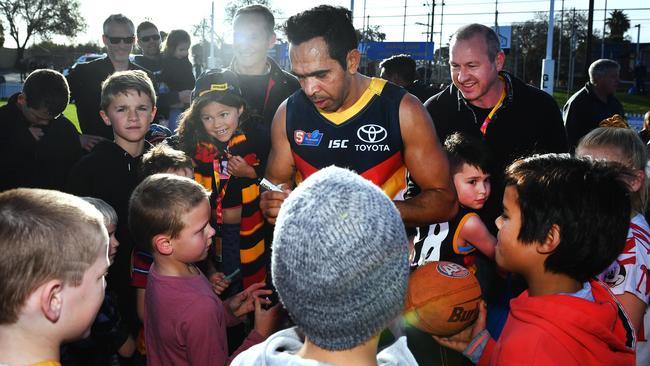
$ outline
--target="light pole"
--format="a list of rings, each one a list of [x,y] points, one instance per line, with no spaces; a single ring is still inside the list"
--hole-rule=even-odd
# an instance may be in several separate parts
[[[423,32],[422,33],[426,35],[427,39],[427,42],[425,42],[425,61],[428,57],[429,47],[429,39],[430,35],[429,34],[430,19],[430,15],[428,12],[427,17],[427,24],[425,24],[421,22],[415,22],[416,25],[426,26],[427,27],[427,31]],[[427,80],[428,76],[427,68],[425,66],[424,75],[424,80]]]
[[[556,74],[555,85],[559,85],[560,74],[561,66],[562,44],[563,32],[564,8],[564,0],[562,0],[561,16],[560,29],[558,40],[557,64],[557,66],[558,71]]]
[[[214,23],[215,19],[214,10],[214,1],[212,1],[211,12],[211,35],[210,54],[208,60],[208,68],[209,70],[216,69],[217,65],[216,59],[214,51],[215,45],[215,39],[214,35],[215,35]]]
[[[404,9],[403,26],[403,41],[401,42],[405,42],[405,31],[406,25],[407,7],[407,0],[405,0],[404,3]]]
[[[546,57],[542,63],[542,73],[540,83],[540,88],[552,96],[554,88],[554,62],[552,58],[553,37],[554,25],[554,0],[550,0],[549,23],[548,22]]]
[[[605,0],[604,18],[603,23],[603,30],[601,48],[601,59],[605,58],[604,57],[605,39],[606,26],[607,14],[607,0]]]
[[[445,5],[444,0],[441,3],[441,12],[440,25],[439,44],[442,45],[443,25],[444,5]],[[441,56],[440,45],[439,48],[439,52],[436,67],[438,71],[437,76],[438,74],[438,80],[442,80],[442,70],[440,66],[441,62]],[[433,33],[432,35],[432,44],[433,42]]]
[[[433,47],[434,28],[434,16],[435,12],[436,0],[431,0],[431,16],[429,24],[431,29],[428,32],[429,36],[427,39],[431,44]],[[428,67],[425,67],[425,82],[428,83],[429,79],[433,77],[432,61],[430,59],[428,62]],[[426,2],[421,5],[428,7],[429,5],[427,0]],[[435,55],[435,45],[431,51]]]
[[[638,63],[641,58],[639,54],[639,38],[641,35],[641,24],[638,24],[634,26],[636,29],[636,62]]]

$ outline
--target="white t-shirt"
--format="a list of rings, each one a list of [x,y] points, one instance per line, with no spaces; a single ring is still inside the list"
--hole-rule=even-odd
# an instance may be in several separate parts
[[[647,305],[650,304],[650,269],[650,227],[643,215],[637,214],[632,218],[624,250],[612,264],[602,273],[598,277],[609,286],[613,294],[618,295],[628,292],[635,295]],[[650,313],[646,305],[646,310],[640,330],[637,335],[637,365],[650,365],[650,345],[648,341],[650,337]]]

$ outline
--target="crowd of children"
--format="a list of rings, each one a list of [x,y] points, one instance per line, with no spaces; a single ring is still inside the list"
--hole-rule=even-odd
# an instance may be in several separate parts
[[[215,69],[194,80],[187,57],[190,40],[185,31],[172,31],[167,39],[162,76],[174,91],[193,89],[191,105],[182,107],[175,134],[150,128],[157,112],[155,86],[143,70],[115,72],[102,83],[100,118],[113,129],[114,140],[100,142],[73,166],[68,179],[58,179],[52,190],[16,188],[0,194],[0,364],[17,365],[371,365],[447,364],[514,365],[583,364],[650,365],[650,279],[650,226],[646,220],[648,193],[648,149],[637,133],[626,127],[599,127],[582,138],[573,155],[548,154],[523,157],[506,167],[503,212],[496,220],[497,234],[480,217],[491,192],[491,175],[495,169],[483,141],[460,133],[449,136],[444,145],[460,209],[451,220],[417,228],[410,239],[394,202],[377,186],[350,170],[333,166],[317,171],[299,184],[282,205],[275,224],[272,252],[269,232],[260,209],[261,184],[270,148],[269,128],[248,111],[236,73]],[[399,322],[410,269],[439,259],[459,263],[475,273],[485,293],[491,291],[493,276],[525,280],[526,290],[514,297],[496,333],[486,323],[492,308],[482,302],[477,322],[454,336],[438,338],[404,326]],[[30,135],[39,139],[38,120],[57,118],[67,103],[38,89],[50,85],[66,90],[65,80],[56,72],[37,70],[29,77],[11,112],[30,123]],[[227,331],[238,324],[246,333],[239,337]],[[145,140],[154,131],[156,147]],[[58,122],[49,127],[67,133]]]

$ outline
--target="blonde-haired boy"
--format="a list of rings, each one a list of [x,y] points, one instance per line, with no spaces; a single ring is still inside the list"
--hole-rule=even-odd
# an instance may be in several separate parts
[[[0,298],[0,364],[19,365],[47,364],[58,365],[60,345],[87,335],[104,297],[105,282],[104,277],[109,265],[108,254],[108,237],[101,213],[90,204],[77,197],[56,191],[33,189],[15,189],[0,194]]]

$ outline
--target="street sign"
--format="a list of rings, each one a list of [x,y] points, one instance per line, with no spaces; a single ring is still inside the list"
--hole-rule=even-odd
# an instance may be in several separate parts
[[[398,54],[406,54],[411,56],[415,60],[433,60],[434,48],[434,43],[430,42],[364,42],[359,45],[359,50],[363,53],[365,53],[368,59],[375,60],[382,60]]]
[[[507,49],[511,48],[512,28],[511,26],[498,26],[498,30],[493,27],[492,27],[497,33],[498,37],[500,41],[500,45],[501,49]]]

